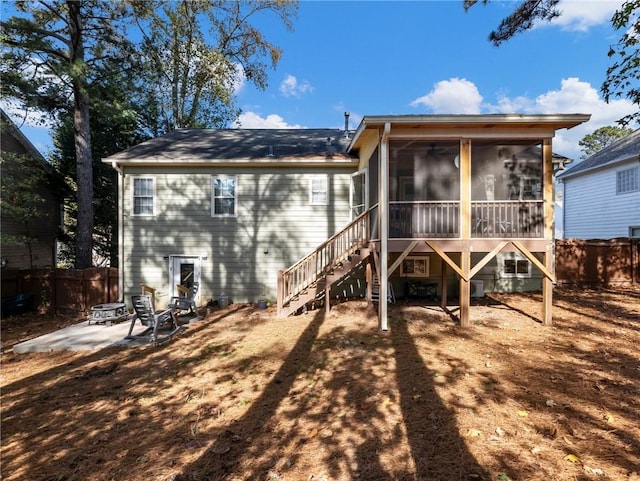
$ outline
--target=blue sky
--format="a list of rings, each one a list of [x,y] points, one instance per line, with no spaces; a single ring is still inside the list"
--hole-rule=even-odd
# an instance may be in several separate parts
[[[355,129],[364,115],[470,113],[589,113],[593,119],[583,126],[559,132],[554,141],[554,151],[576,159],[580,157],[579,140],[599,127],[614,124],[615,120],[637,109],[629,102],[621,99],[606,105],[599,92],[610,62],[606,52],[621,36],[610,27],[610,18],[622,0],[562,0],[560,6],[564,13],[556,22],[519,35],[497,48],[487,41],[488,35],[513,8],[515,2],[494,0],[485,6],[479,4],[465,13],[461,0],[400,2],[382,1],[301,1],[293,32],[287,31],[273,19],[264,18],[259,22],[265,36],[283,49],[284,54],[276,69],[270,72],[268,89],[261,91],[242,81],[238,85],[238,102],[243,111],[240,121],[243,128],[295,127],[316,128],[343,128],[345,111],[350,112],[350,126]],[[23,131],[44,154],[50,146],[46,128],[25,126]]]

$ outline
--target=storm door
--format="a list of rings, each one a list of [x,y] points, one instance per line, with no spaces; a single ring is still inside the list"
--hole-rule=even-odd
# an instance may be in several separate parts
[[[201,257],[192,257],[175,255],[169,257],[169,279],[171,296],[178,296],[177,285],[181,285],[190,288],[194,282],[200,283],[201,271]],[[198,289],[196,300],[199,298],[200,290],[202,289]]]

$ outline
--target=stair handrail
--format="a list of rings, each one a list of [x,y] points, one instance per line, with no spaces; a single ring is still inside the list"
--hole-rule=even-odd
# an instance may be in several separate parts
[[[340,231],[318,246],[314,250],[285,270],[278,271],[278,304],[279,310],[296,295],[305,290],[339,263],[346,259],[356,251],[368,244],[369,224],[369,212],[365,211]]]

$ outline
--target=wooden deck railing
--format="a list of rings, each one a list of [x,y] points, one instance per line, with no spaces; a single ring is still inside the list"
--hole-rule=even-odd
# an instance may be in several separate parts
[[[543,200],[533,200],[531,201],[480,201],[472,202],[471,209],[471,215],[472,219],[471,232],[472,237],[477,238],[542,238],[544,234]]]
[[[541,238],[544,234],[543,200],[531,201],[475,201],[471,203],[471,238]],[[458,238],[460,234],[460,201],[435,202],[431,201],[399,202],[389,202],[389,238]]]
[[[325,275],[340,262],[346,259],[357,250],[363,247],[368,243],[369,223],[369,212],[364,212],[346,227],[316,248],[315,250],[287,269],[279,272],[278,277],[278,306],[285,305],[298,294],[306,289]]]
[[[389,203],[389,238],[410,238],[459,237],[460,215],[460,201],[441,201],[435,202],[431,201],[401,202],[394,201]]]

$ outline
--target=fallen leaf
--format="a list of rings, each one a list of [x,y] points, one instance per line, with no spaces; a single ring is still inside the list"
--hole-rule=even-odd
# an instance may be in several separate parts
[[[588,466],[584,465],[583,468],[586,473],[590,474],[594,474],[600,476],[604,476],[605,474],[603,470],[599,468],[592,468]]]
[[[557,405],[556,402],[551,399],[547,399],[545,403],[548,407],[555,407]]]
[[[495,433],[502,437],[503,436],[505,435],[505,431],[502,428],[498,427],[495,429]]]
[[[392,404],[392,402],[388,396],[383,402],[383,406],[387,407],[388,406]]]
[[[537,453],[541,452],[541,448],[537,446],[536,446],[532,448],[531,451],[532,454],[539,454]]]
[[[604,417],[608,424],[613,424],[615,420],[615,418],[612,414],[606,413]]]
[[[569,445],[574,445],[574,444],[567,436],[563,436],[563,440]]]
[[[570,461],[570,462],[578,464],[579,462],[581,465],[581,460],[576,456],[572,454],[566,454],[563,459]]]
[[[529,415],[528,411],[524,410],[521,410],[517,412],[517,415],[520,417],[527,417]]]
[[[467,431],[467,436],[470,437],[478,437],[482,435],[482,432],[476,429],[472,428]]]

